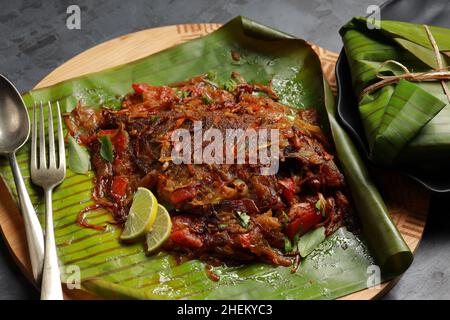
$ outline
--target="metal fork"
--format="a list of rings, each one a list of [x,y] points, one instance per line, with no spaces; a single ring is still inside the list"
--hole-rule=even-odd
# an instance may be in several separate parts
[[[41,300],[59,300],[63,299],[55,240],[54,236],[52,202],[52,195],[53,189],[63,181],[66,171],[64,142],[59,102],[56,103],[58,124],[57,132],[58,144],[58,166],[56,155],[52,111],[52,107],[51,102],[48,102],[48,154],[49,160],[47,164],[46,145],[46,137],[44,127],[44,108],[41,100],[39,107],[40,111],[39,136],[39,163],[37,157],[37,142],[38,136],[37,131],[36,102],[34,103],[32,133],[31,156],[31,178],[34,184],[42,187],[45,193],[45,249],[43,273],[41,291]]]

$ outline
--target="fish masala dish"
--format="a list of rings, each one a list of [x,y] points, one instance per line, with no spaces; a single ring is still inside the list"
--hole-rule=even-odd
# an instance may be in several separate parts
[[[116,224],[121,225],[126,223],[136,190],[141,187],[149,189],[170,214],[171,229],[168,237],[159,249],[170,253],[182,261],[190,259],[200,259],[214,265],[225,263],[247,263],[256,261],[283,266],[298,266],[301,256],[294,244],[302,235],[321,227],[327,237],[341,226],[351,224],[353,217],[343,175],[338,168],[331,144],[319,125],[318,114],[314,108],[296,109],[283,104],[270,85],[247,83],[239,74],[233,74],[231,79],[223,85],[217,85],[205,75],[165,86],[154,86],[147,84],[132,84],[133,91],[123,98],[119,110],[108,108],[91,108],[80,104],[64,117],[69,133],[78,143],[88,149],[95,176],[93,194],[96,208],[106,208],[112,215]],[[232,145],[224,144],[221,150],[236,161],[219,163],[195,161],[194,156],[183,162],[175,161],[173,153],[176,144],[172,138],[175,131],[181,129],[195,135],[197,124],[203,132],[214,128],[218,134],[227,135],[228,130],[277,130],[277,142],[269,139],[266,146],[270,145],[271,155],[279,163],[276,172],[262,173],[267,164],[252,161],[248,155],[238,161],[239,151],[251,145],[247,138]],[[213,140],[203,139],[201,143],[189,142],[192,151],[199,147],[205,149]],[[85,227],[102,228],[88,223],[81,217],[78,222]]]

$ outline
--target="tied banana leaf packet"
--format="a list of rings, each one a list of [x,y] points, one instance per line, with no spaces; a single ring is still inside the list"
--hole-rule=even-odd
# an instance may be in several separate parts
[[[450,110],[449,101],[439,80],[421,82],[403,79],[394,84],[387,85],[377,90],[364,94],[359,100],[359,112],[368,143],[370,160],[379,165],[389,167],[400,167],[422,175],[441,176],[449,172],[450,144]],[[377,21],[377,26],[371,25],[365,17],[355,17],[340,30],[349,64],[355,93],[358,98],[365,88],[381,80],[379,76],[399,76],[407,72],[426,73],[439,69],[436,54],[425,26],[417,24],[385,20]],[[430,32],[436,43],[444,70],[448,70],[450,59],[450,30],[445,28],[429,26]]]
[[[315,250],[304,259],[296,272],[292,273],[290,268],[254,263],[248,265],[215,267],[212,271],[221,277],[219,281],[213,281],[206,275],[204,262],[195,259],[178,265],[174,258],[164,251],[147,257],[143,243],[127,245],[119,243],[120,227],[106,223],[113,218],[104,210],[91,211],[86,217],[88,223],[107,226],[104,232],[80,227],[75,222],[78,212],[92,203],[91,194],[93,173],[75,174],[69,170],[63,184],[55,190],[53,202],[56,240],[63,281],[70,284],[76,282],[77,270],[80,271],[82,289],[105,298],[168,299],[334,299],[379,283],[373,280],[373,264],[380,266],[384,279],[403,273],[412,261],[412,254],[391,220],[381,197],[369,177],[364,165],[350,139],[336,121],[333,96],[322,73],[319,59],[307,43],[242,17],[237,17],[213,33],[128,64],[62,82],[50,87],[28,92],[23,97],[30,108],[34,100],[59,101],[63,110],[71,110],[80,98],[85,103],[116,107],[122,96],[131,90],[131,83],[147,82],[156,85],[168,84],[211,71],[217,75],[217,81],[224,83],[233,71],[239,72],[248,82],[267,83],[271,80],[282,101],[294,108],[316,107],[322,117],[323,126],[333,137],[340,164],[345,176],[363,230],[361,235],[352,234],[343,227],[323,241]],[[41,218],[44,209],[42,195],[26,178],[26,182],[33,201]],[[24,177],[29,177],[29,145],[20,150],[18,157]],[[2,176],[11,190],[15,190],[11,173],[6,162],[2,160],[0,168]],[[230,55],[232,49],[242,56],[238,63]]]

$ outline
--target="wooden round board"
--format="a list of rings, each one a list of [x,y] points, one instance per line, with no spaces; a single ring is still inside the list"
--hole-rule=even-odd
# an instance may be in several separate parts
[[[57,68],[38,83],[35,88],[46,87],[67,79],[129,62],[141,58],[170,47],[207,34],[219,28],[221,24],[185,24],[144,30],[119,37],[96,46],[81,53]],[[412,251],[416,249],[423,233],[429,204],[429,193],[413,182],[397,174],[381,172],[376,172],[375,177],[394,221]],[[25,275],[32,281],[30,262],[28,257],[26,241],[22,218],[4,183],[0,181],[0,223],[3,235],[10,250]],[[336,85],[334,71],[338,54],[314,45],[311,45],[321,59],[323,70],[334,92],[336,92]],[[396,283],[397,278],[374,288],[368,289],[346,296],[340,299],[372,299],[380,296]],[[65,290],[66,299],[83,299],[96,298],[85,292],[80,290]]]

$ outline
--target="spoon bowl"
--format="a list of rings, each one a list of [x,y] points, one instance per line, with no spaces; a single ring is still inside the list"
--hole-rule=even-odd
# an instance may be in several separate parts
[[[27,109],[21,96],[17,90],[8,79],[0,74],[0,150],[0,154],[7,154],[15,151],[24,145],[28,138],[30,133],[30,122]]]

